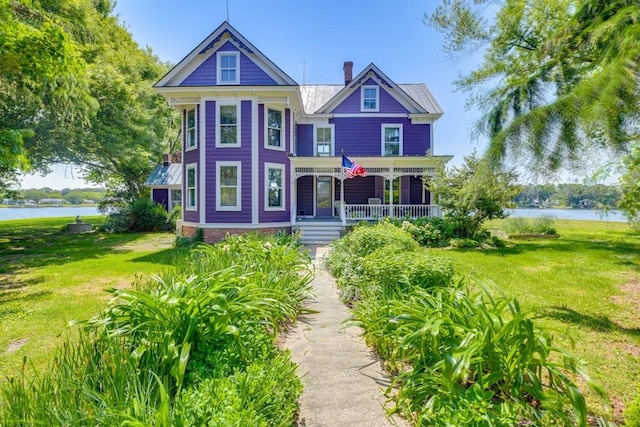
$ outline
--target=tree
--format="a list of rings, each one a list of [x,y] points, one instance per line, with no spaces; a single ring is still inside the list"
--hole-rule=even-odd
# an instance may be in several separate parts
[[[620,206],[631,223],[635,228],[640,228],[640,143],[633,146],[631,152],[625,159],[625,168],[626,172],[622,175],[620,181],[622,188],[623,196],[620,202]]]
[[[504,209],[515,206],[514,199],[521,189],[516,183],[517,176],[514,171],[501,171],[494,168],[484,159],[479,158],[475,153],[464,158],[464,164],[458,168],[454,167],[447,171],[444,167],[440,169],[435,177],[427,183],[427,187],[435,196],[444,213],[445,220],[451,221],[454,227],[454,236],[469,238],[478,238],[482,234],[484,222],[491,219],[506,217]]]
[[[427,22],[445,33],[447,41],[446,49],[451,53],[459,53],[479,42],[487,43],[484,62],[473,72],[457,81],[458,87],[471,93],[473,102],[477,102],[485,113],[481,124],[490,138],[489,156],[495,160],[502,160],[509,152],[530,154],[540,164],[553,171],[569,161],[577,159],[586,147],[608,148],[624,154],[632,141],[637,140],[640,109],[638,98],[640,62],[640,25],[640,4],[635,0],[507,0],[502,2],[493,24],[485,18],[485,13],[475,5],[488,5],[491,0],[444,0]]]
[[[145,178],[173,141],[179,130],[171,131],[171,123],[177,121],[175,114],[152,89],[152,84],[166,72],[168,64],[164,64],[147,49],[141,49],[112,14],[111,0],[48,0],[44,3],[24,0],[0,0],[0,19],[3,23],[0,32],[0,191],[15,181],[16,173],[29,169],[46,174],[51,163],[62,162],[78,165],[88,181],[104,184],[132,199],[139,195]]]

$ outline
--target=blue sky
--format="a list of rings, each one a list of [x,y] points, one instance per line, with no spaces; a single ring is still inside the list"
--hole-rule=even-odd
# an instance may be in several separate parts
[[[425,13],[431,13],[439,1],[433,0],[325,0],[321,1],[301,0],[228,0],[229,22],[270,59],[298,83],[339,83],[343,81],[342,64],[349,60],[354,62],[354,76],[372,62],[396,83],[426,83],[446,113],[435,126],[435,155],[455,155],[452,164],[460,164],[463,156],[471,153],[475,149],[480,152],[486,147],[486,139],[473,137],[473,127],[480,114],[478,110],[465,110],[466,99],[464,94],[456,91],[453,81],[461,74],[469,72],[481,59],[479,54],[454,64],[447,59],[442,51],[442,36],[422,22]],[[227,18],[227,0],[119,0],[114,11],[120,21],[142,47],[149,46],[161,60],[176,64],[203,40]],[[27,176],[22,183],[23,188],[48,186],[52,188],[77,187],[85,185],[71,167],[59,165],[48,177]]]

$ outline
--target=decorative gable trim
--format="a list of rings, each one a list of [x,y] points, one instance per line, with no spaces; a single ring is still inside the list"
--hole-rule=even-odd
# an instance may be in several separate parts
[[[163,88],[173,87],[177,86],[190,75],[189,71],[193,71],[211,56],[213,50],[227,41],[229,41],[246,55],[259,67],[275,81],[280,85],[286,85],[297,86],[297,83],[262,53],[234,28],[228,22],[224,22],[163,77],[153,86],[161,93]]]
[[[217,43],[226,35],[233,40],[238,48],[244,51],[249,54],[253,54],[255,52],[248,46],[239,38],[228,29],[226,29],[210,42],[201,50],[200,50],[199,54],[203,54],[214,47],[215,44]]]
[[[412,113],[430,113],[410,97],[395,83],[372,63],[362,71],[348,84],[341,90],[330,100],[315,113],[318,114],[329,113],[355,91],[359,89],[369,78],[373,78],[379,85],[384,86],[390,89],[388,93]]]

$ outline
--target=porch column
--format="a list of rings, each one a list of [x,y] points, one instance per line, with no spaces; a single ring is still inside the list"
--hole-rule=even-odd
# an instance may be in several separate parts
[[[290,217],[291,224],[292,226],[296,224],[297,214],[297,180],[295,176],[295,168],[292,164],[290,167]]]
[[[390,190],[389,193],[389,215],[392,219],[393,218],[395,217],[394,213],[393,196],[393,184],[395,176],[394,173],[394,168],[393,164],[394,162],[392,160],[390,168],[389,183]]]
[[[344,176],[344,172],[342,172],[340,180],[340,211],[339,209],[340,218],[342,225],[345,226],[346,224],[346,219],[344,203],[344,185],[345,181]],[[340,169],[344,170],[344,167]]]

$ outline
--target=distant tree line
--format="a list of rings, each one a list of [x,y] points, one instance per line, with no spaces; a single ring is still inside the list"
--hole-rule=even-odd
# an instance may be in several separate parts
[[[98,188],[81,188],[75,189],[65,188],[61,190],[56,190],[46,187],[43,188],[22,190],[18,192],[16,197],[10,200],[6,200],[7,204],[22,204],[27,203],[46,204],[46,202],[56,200],[61,200],[60,204],[71,204],[75,205],[85,203],[97,203],[103,200],[106,190]]]
[[[596,185],[570,184],[528,184],[522,186],[522,191],[516,196],[515,201],[518,207],[561,207],[590,209],[617,208],[622,197],[622,191],[618,186],[614,185],[594,184]]]

